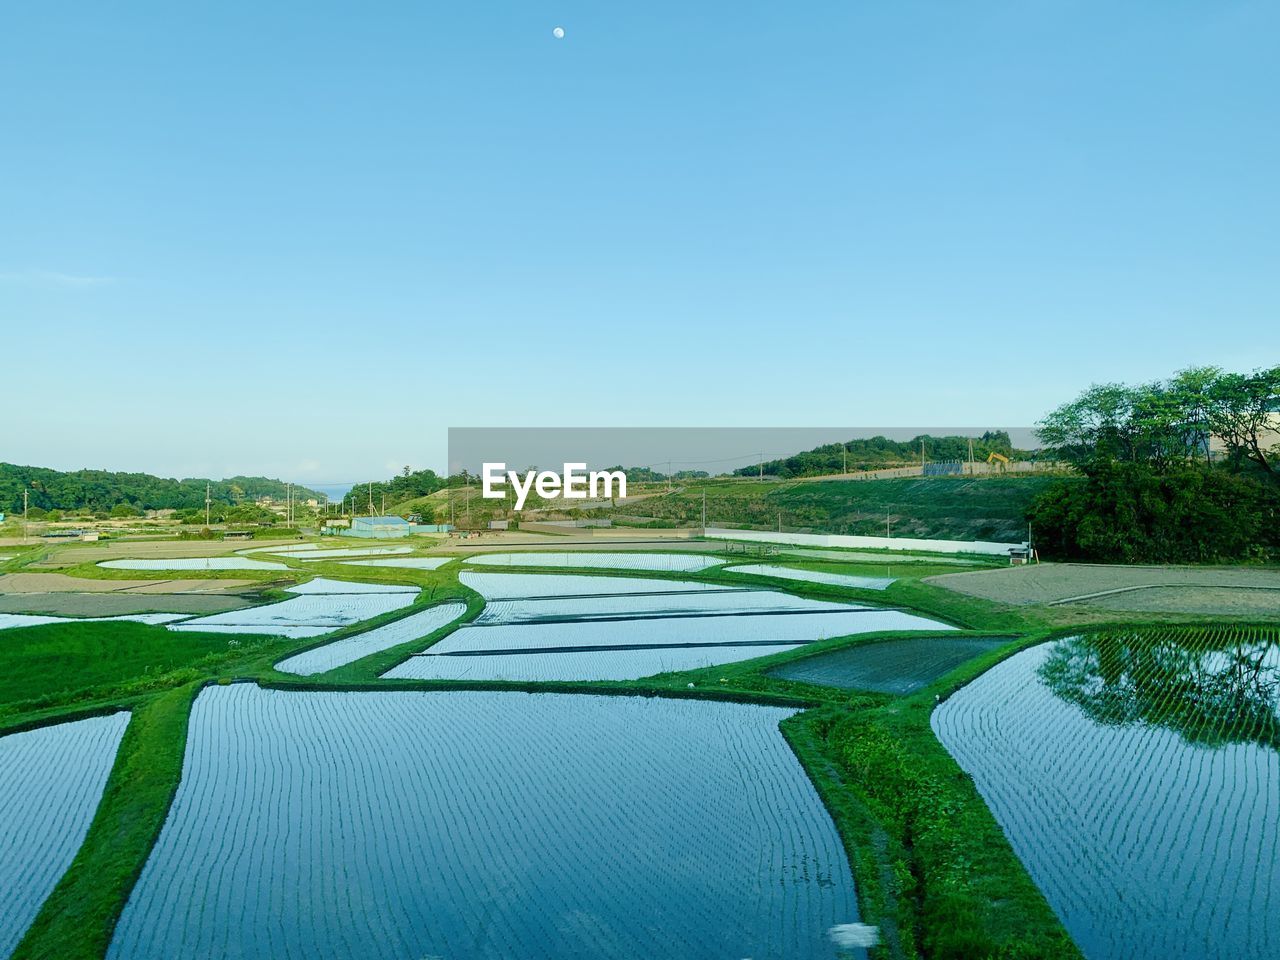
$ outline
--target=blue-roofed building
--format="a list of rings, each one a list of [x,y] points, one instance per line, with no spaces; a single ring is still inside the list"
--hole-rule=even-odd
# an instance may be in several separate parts
[[[384,539],[408,537],[412,531],[411,524],[404,518],[397,516],[376,516],[372,517],[353,517],[350,528],[342,531],[344,535],[363,538]]]

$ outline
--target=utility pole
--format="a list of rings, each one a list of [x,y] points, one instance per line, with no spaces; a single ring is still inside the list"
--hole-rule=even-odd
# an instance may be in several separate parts
[[[925,444],[923,438],[921,441],[921,461],[922,471],[925,464]]]
[[[847,475],[847,445],[842,445],[842,475]]]
[[[372,497],[372,483],[368,482],[368,508],[370,517],[374,516],[374,507]]]
[[[23,494],[23,538],[24,542],[29,536],[28,507],[28,500],[29,492],[24,485]]]
[[[706,492],[704,488],[702,495],[702,522],[703,534],[705,535],[707,525],[706,508]]]
[[[206,484],[206,498],[205,502],[206,508],[206,529],[210,526],[211,491],[211,485],[208,481]]]
[[[973,439],[971,436],[968,440],[970,475],[974,475],[975,471],[974,460]]]
[[[778,532],[781,533],[782,531],[782,513],[783,512],[779,511],[778,516]]]
[[[671,489],[672,477],[672,461],[668,460],[667,483],[667,489],[669,493]]]
[[[763,452],[760,452],[759,457],[759,479],[762,483],[763,479]]]
[[[886,539],[891,538],[890,514],[887,511],[886,516]]]

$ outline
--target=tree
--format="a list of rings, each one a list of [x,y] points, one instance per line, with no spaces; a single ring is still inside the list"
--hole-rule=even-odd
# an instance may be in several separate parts
[[[1209,438],[1216,437],[1227,447],[1230,466],[1238,470],[1250,462],[1269,474],[1277,475],[1280,456],[1275,443],[1277,414],[1280,409],[1280,366],[1247,374],[1225,373],[1214,366],[1185,369],[1169,380],[1134,386],[1119,384],[1095,385],[1070,402],[1050,412],[1037,426],[1040,438],[1055,456],[1079,464],[1103,461],[1144,462],[1161,472],[1201,456],[1207,464],[1211,463]]]
[[[1276,460],[1280,458],[1280,444],[1268,443],[1268,436],[1275,436],[1277,413],[1280,409],[1280,366],[1247,374],[1223,374],[1208,389],[1208,419],[1212,432],[1222,440],[1233,463],[1238,467],[1245,461],[1252,462],[1272,476],[1277,476]]]
[[[1178,371],[1171,383],[1171,389],[1177,394],[1189,426],[1194,432],[1194,443],[1207,464],[1211,462],[1210,438],[1212,431],[1210,411],[1214,402],[1213,395],[1214,386],[1223,375],[1221,368],[1206,366]]]
[[[1078,463],[1099,459],[1133,460],[1136,449],[1134,434],[1134,410],[1140,399],[1139,389],[1120,384],[1093,385],[1077,399],[1054,410],[1038,424],[1038,435],[1051,452],[1060,459]]]

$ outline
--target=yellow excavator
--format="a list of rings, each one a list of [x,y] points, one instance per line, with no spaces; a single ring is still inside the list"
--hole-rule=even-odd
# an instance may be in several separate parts
[[[990,465],[995,464],[1000,472],[1006,471],[1010,462],[1008,457],[994,451],[989,454],[986,462]]]

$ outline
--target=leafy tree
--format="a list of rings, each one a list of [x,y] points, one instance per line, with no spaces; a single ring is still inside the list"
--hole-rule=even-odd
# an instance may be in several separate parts
[[[1207,412],[1210,428],[1227,446],[1232,461],[1237,465],[1248,460],[1273,476],[1277,475],[1277,461],[1280,457],[1280,445],[1274,442],[1278,412],[1280,408],[1280,365],[1250,374],[1223,374],[1209,386]]]
[[[1098,461],[1144,462],[1162,471],[1196,458],[1211,463],[1209,437],[1218,437],[1227,449],[1229,463],[1238,471],[1248,462],[1273,475],[1277,475],[1275,433],[1280,401],[1280,367],[1247,374],[1225,373],[1213,366],[1183,370],[1169,380],[1136,386],[1109,384],[1092,386],[1076,399],[1053,410],[1037,425],[1040,438],[1056,457],[1080,464]]]
[[[142,516],[142,512],[132,505],[127,503],[118,503],[109,511],[109,516],[113,518],[130,518]]]

